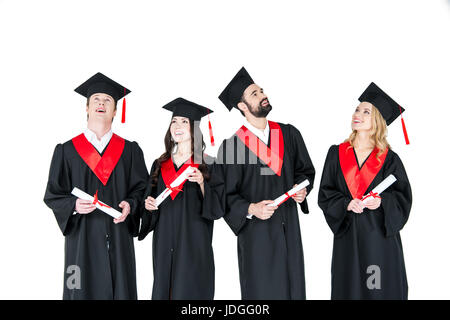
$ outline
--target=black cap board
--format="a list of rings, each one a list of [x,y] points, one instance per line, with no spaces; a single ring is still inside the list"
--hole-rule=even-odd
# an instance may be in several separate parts
[[[242,96],[246,88],[252,84],[254,84],[254,81],[244,67],[242,67],[223,91],[219,96],[219,98],[222,102],[227,107],[230,112],[233,107],[237,108],[237,104],[241,101]]]
[[[387,125],[390,125],[404,110],[401,106],[390,97],[374,83],[372,82],[366,89],[359,98],[359,102],[368,102],[375,106],[378,109],[385,120]]]
[[[163,108],[173,113],[172,117],[177,116],[187,117],[192,120],[196,121],[200,121],[202,117],[203,117],[213,112],[213,111],[205,107],[192,102],[180,97],[170,102],[163,106]]]
[[[96,93],[102,93],[110,95],[116,102],[131,92],[131,91],[118,83],[99,72],[98,72],[87,80],[74,90],[76,92],[83,96],[87,98]]]

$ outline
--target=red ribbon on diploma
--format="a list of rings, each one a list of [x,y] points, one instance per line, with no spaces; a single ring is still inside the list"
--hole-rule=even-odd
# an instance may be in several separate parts
[[[177,187],[173,187],[173,189],[170,185],[166,185],[166,189],[167,187],[171,192],[176,191],[183,192],[182,188]]]
[[[99,204],[99,205],[107,208],[111,208],[111,207],[98,201],[98,190],[97,190],[94,196],[93,206],[94,205]]]
[[[282,201],[279,205],[280,205],[286,201],[290,198],[294,196],[295,194],[295,193],[291,195],[287,194],[289,193],[287,192],[284,194],[288,197]]]
[[[379,193],[374,193],[373,191],[369,191],[371,192],[360,200],[363,201],[368,198],[372,196],[372,197],[376,198],[380,198],[381,200],[381,197],[377,194]]]

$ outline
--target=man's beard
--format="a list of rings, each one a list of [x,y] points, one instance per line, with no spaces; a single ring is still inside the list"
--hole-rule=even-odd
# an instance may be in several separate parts
[[[256,109],[257,110],[254,110],[246,103],[249,110],[251,114],[255,117],[260,118],[264,118],[269,114],[272,109],[272,107],[269,102],[266,106],[262,106],[262,103],[267,100],[268,103],[268,101],[269,100],[265,99],[261,101]]]

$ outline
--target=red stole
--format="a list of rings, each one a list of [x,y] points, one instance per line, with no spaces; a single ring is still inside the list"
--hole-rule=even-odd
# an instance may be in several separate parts
[[[189,166],[193,167],[198,168],[199,164],[192,163],[192,159],[187,160],[177,172],[175,169],[175,167],[173,162],[172,159],[169,159],[161,163],[161,174],[166,187],[169,187],[172,182]],[[175,198],[181,189],[182,190],[184,184],[187,180],[180,185],[175,189],[173,189],[170,195],[173,201]]]
[[[281,171],[283,163],[284,149],[284,141],[281,129],[278,123],[270,121],[268,123],[270,130],[270,141],[271,149],[258,138],[247,128],[243,125],[236,133],[237,137],[263,162],[268,166],[279,176],[281,176]]]
[[[84,134],[81,134],[71,140],[77,152],[83,160],[103,184],[106,185],[110,176],[121,156],[124,148],[125,140],[114,133],[102,157],[95,148],[86,138]]]
[[[356,157],[355,156],[354,151],[349,142],[345,142],[339,145],[339,159],[341,168],[348,188],[353,198],[360,199],[363,197],[367,189],[380,170],[385,160],[388,151],[387,147],[384,153],[380,157],[380,164],[377,159],[376,156],[379,150],[376,146],[365,162],[361,170],[359,169]]]

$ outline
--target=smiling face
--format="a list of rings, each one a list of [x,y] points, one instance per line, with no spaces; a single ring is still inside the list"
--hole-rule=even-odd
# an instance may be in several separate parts
[[[88,121],[103,121],[111,123],[116,114],[116,104],[113,98],[107,94],[101,93],[96,93],[89,97],[88,103],[86,109],[88,116]]]
[[[172,138],[173,139],[175,143],[185,142],[186,141],[190,141],[191,139],[190,127],[190,123],[189,119],[185,117],[176,116],[172,118],[170,127],[170,131]]]
[[[262,88],[255,84],[252,84],[246,88],[243,94],[243,102],[238,103],[239,109],[243,111],[247,110],[254,116],[258,118],[263,118],[267,116],[272,109],[268,99]]]
[[[372,104],[368,102],[361,102],[357,107],[352,117],[352,121],[351,126],[352,130],[361,131],[370,131],[372,128]]]

